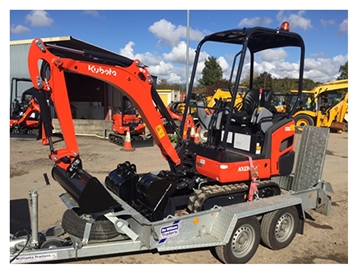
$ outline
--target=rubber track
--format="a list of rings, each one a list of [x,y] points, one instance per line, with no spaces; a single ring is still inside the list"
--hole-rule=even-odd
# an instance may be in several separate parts
[[[125,141],[124,137],[120,136],[122,135],[109,134],[109,142],[115,144],[119,146],[123,146]]]
[[[206,199],[213,198],[213,197],[226,195],[238,193],[242,193],[247,194],[248,188],[247,183],[230,183],[232,184],[220,185],[215,185],[205,186],[200,189],[194,190],[194,193],[189,197],[189,201],[188,208],[191,212],[197,212],[202,210],[202,206]],[[277,185],[276,183],[269,181],[258,181],[257,184],[258,189],[265,188],[263,187]]]

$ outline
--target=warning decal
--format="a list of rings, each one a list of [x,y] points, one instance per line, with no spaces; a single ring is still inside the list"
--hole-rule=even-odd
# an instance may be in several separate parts
[[[159,125],[155,127],[156,130],[159,137],[160,138],[164,137],[165,135],[165,134],[161,125]]]

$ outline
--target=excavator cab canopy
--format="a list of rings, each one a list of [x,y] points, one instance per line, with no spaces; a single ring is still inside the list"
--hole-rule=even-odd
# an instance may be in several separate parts
[[[205,60],[204,56],[216,56],[223,61],[231,58],[227,56],[233,56],[232,64],[226,72],[229,76],[229,85],[227,89],[232,94],[232,99],[226,111],[232,113],[236,108],[235,101],[240,87],[244,85],[244,78],[247,82],[248,93],[255,89],[253,97],[258,97],[260,100],[261,94],[259,97],[260,88],[254,85],[254,80],[256,76],[255,67],[261,61],[267,51],[275,55],[271,50],[276,50],[280,52],[286,52],[288,56],[299,56],[294,62],[299,62],[294,65],[299,71],[297,79],[298,83],[298,97],[294,105],[293,110],[295,110],[300,101],[302,88],[304,64],[305,48],[303,40],[299,34],[289,31],[290,25],[285,22],[282,27],[275,29],[260,27],[233,29],[217,32],[204,37],[199,43],[197,47],[190,79],[188,91],[186,98],[186,105],[190,105],[190,99],[195,88],[197,76],[198,64],[202,65]],[[264,100],[269,100],[270,104],[272,94],[276,93],[276,90],[265,90],[268,86],[265,82],[263,88],[262,100],[264,106]],[[285,117],[292,118],[292,109],[288,113],[279,114]],[[225,128],[225,132],[224,139],[226,139],[228,129]],[[204,123],[203,127],[207,127],[210,122]],[[218,110],[219,116],[225,110]],[[219,129],[218,123],[211,123]],[[211,111],[216,112],[216,104]],[[230,121],[230,117],[226,126],[229,127]],[[187,115],[187,111],[183,114]],[[292,78],[294,76],[289,74]]]

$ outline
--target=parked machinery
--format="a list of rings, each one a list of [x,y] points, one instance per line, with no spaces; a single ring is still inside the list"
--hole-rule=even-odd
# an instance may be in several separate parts
[[[304,126],[310,126],[325,127],[337,132],[342,132],[347,128],[348,124],[347,113],[348,115],[348,79],[337,80],[318,85],[313,90],[302,90],[302,98],[296,110],[293,115],[295,122],[297,132],[301,132]],[[285,112],[292,108],[292,107],[296,102],[298,98],[298,90],[292,90],[287,94],[277,94],[277,96],[283,98],[283,104],[276,106],[279,112]]]
[[[136,109],[131,103],[129,99],[125,96],[121,96],[120,107],[116,109],[116,113],[112,117],[112,132],[108,134],[109,141],[120,146],[123,146],[126,139],[126,134],[129,133],[132,146],[137,147],[142,147],[153,146],[153,141],[152,137],[147,135],[146,129],[146,125],[143,121],[141,117]]]
[[[42,121],[40,117],[40,106],[37,99],[38,94],[38,90],[33,87],[31,87],[22,92],[20,102],[18,99],[18,87],[19,83],[30,82],[32,81],[27,78],[18,78],[14,77],[16,78],[12,78],[11,85],[11,98],[13,90],[15,96],[11,103],[10,124],[10,138],[33,139],[37,140],[42,139],[42,144],[47,146],[48,141],[42,127]],[[47,101],[48,106],[49,108],[49,101]]]
[[[299,34],[289,31],[289,23],[284,23],[281,28],[273,29],[258,27],[227,30],[208,35],[201,40],[197,48],[185,103],[184,117],[180,126],[176,125],[153,85],[153,78],[143,63],[123,57],[65,48],[45,43],[40,39],[34,39],[29,50],[29,70],[34,87],[43,91],[50,91],[56,108],[66,147],[55,150],[49,137],[50,152],[49,157],[54,163],[51,176],[67,191],[61,197],[68,208],[63,215],[61,225],[38,236],[36,229],[27,243],[27,238],[12,238],[9,257],[16,262],[46,261],[49,257],[56,259],[65,259],[155,249],[162,251],[207,247],[215,247],[217,255],[224,263],[247,263],[255,253],[261,240],[271,249],[281,249],[289,245],[297,232],[302,233],[304,225],[304,210],[322,208],[322,213],[328,214],[330,201],[324,193],[325,184],[318,181],[297,193],[291,191],[283,194],[279,184],[272,181],[272,177],[290,177],[295,159],[294,145],[295,135],[295,124],[292,113],[274,114],[267,108],[272,92],[251,87],[254,71],[255,55],[269,49],[292,47],[298,50],[300,56],[298,90],[301,97],[304,63],[304,42]],[[107,175],[103,183],[84,169],[72,124],[70,104],[67,95],[65,76],[68,72],[90,76],[111,83],[124,93],[139,112],[169,168],[147,173],[138,173],[136,165],[128,161],[121,162]],[[192,134],[193,129],[187,119],[199,58],[207,44],[230,47],[234,50],[233,69],[230,80],[233,87],[229,91],[232,95],[230,103],[220,100],[211,108],[212,112],[207,124],[208,137],[205,143],[196,142]],[[250,63],[250,87],[244,97],[241,109],[235,108],[235,101],[243,66],[249,57]],[[180,137],[175,146],[170,140],[163,125],[162,117],[166,119]],[[198,113],[208,108],[201,100],[196,103]],[[29,243],[24,250],[19,253],[20,247]],[[43,63],[39,71],[39,59]]]

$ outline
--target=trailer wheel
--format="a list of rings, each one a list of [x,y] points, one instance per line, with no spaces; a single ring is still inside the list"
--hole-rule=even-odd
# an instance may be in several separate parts
[[[216,254],[220,260],[225,263],[232,264],[243,264],[248,262],[252,258],[256,251],[259,245],[260,241],[260,224],[257,218],[254,216],[247,218],[238,220],[238,221],[231,236],[230,241],[225,245],[215,247]]]
[[[106,217],[102,216],[95,220],[92,224],[90,233],[89,240],[105,240],[113,238],[119,235],[114,225],[110,220],[106,219]],[[83,238],[85,227],[87,220],[81,217],[73,210],[67,210],[63,215],[62,222],[62,226],[65,231],[71,235],[81,238]]]
[[[303,127],[306,126],[314,126],[314,120],[309,116],[304,114],[300,114],[294,118],[295,123],[295,127],[296,133],[301,133],[303,131]]]
[[[273,211],[269,213],[265,214],[261,222],[261,237],[262,241],[265,245],[271,249],[276,250],[282,249],[288,246],[292,241],[296,234],[299,223],[299,217],[297,209],[293,206],[284,209]]]

